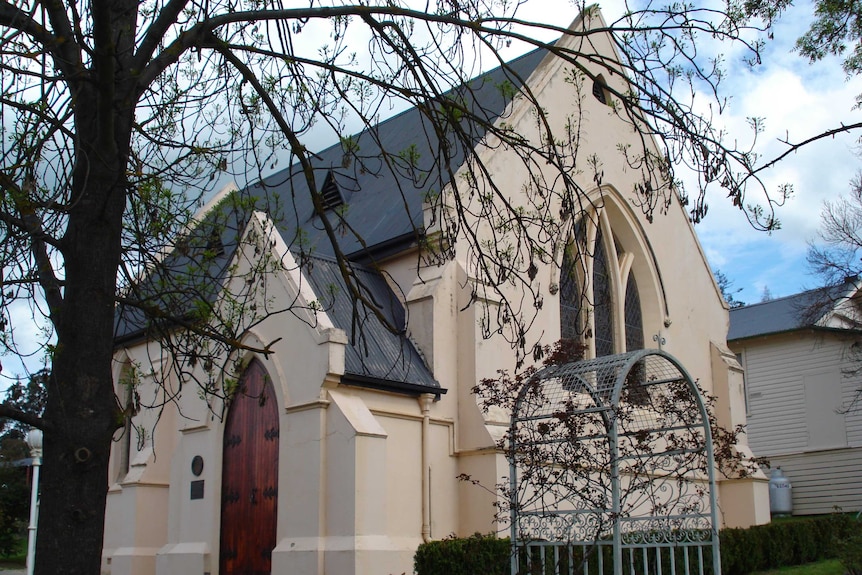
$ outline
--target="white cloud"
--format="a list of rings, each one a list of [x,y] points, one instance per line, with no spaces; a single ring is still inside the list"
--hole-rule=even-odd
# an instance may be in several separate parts
[[[808,275],[805,260],[806,242],[815,237],[819,224],[819,214],[823,201],[837,197],[845,192],[860,163],[854,135],[845,134],[815,142],[790,155],[763,176],[768,190],[775,190],[781,183],[793,183],[795,194],[777,213],[783,227],[769,236],[750,230],[739,212],[720,197],[710,198],[710,212],[705,223],[696,228],[711,262],[744,289],[743,298],[755,302],[765,284],[776,295],[787,295],[816,284],[816,279]],[[744,68],[732,69],[727,88],[735,95],[723,120],[732,133],[741,133],[747,118],[754,116],[766,118],[765,131],[759,136],[758,151],[767,159],[788,150],[786,141],[797,143],[840,125],[862,121],[862,112],[853,109],[856,96],[862,92],[862,79],[855,77],[847,80],[838,59],[832,58],[812,65],[791,50],[795,39],[804,31],[811,13],[809,7],[803,6],[787,14],[785,24],[777,32],[783,36],[766,52],[763,65],[755,70]]]

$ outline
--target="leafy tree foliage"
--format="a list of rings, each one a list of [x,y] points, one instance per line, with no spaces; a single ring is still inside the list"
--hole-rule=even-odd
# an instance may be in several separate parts
[[[43,369],[32,374],[27,379],[17,378],[6,390],[4,404],[25,413],[40,416],[44,411],[46,403],[46,394],[47,382],[50,376],[50,370]],[[0,419],[0,436],[11,436],[23,439],[29,428],[16,419]]]
[[[10,555],[18,550],[27,528],[29,515],[30,487],[28,479],[29,467],[15,464],[27,456],[27,444],[21,439],[5,435],[0,438],[0,556],[6,556]]]
[[[814,20],[810,28],[797,42],[799,52],[813,62],[823,59],[828,54],[844,56],[843,68],[848,75],[858,74],[862,69],[862,12],[862,8],[856,1],[836,0],[821,0],[816,3]]]
[[[772,210],[782,197],[761,196],[759,159],[713,122],[722,109],[722,56],[702,52],[701,38],[736,42],[757,62],[761,45],[749,40],[761,24],[735,5],[726,10],[645,2],[606,24],[581,2],[587,26],[571,29],[522,21],[518,16],[522,1],[442,0],[417,9],[409,1],[283,3],[279,0],[62,0],[0,0],[0,122],[0,344],[7,354],[26,353],[14,317],[29,312],[44,323],[42,346],[51,361],[45,412],[40,416],[10,404],[0,406],[0,414],[45,430],[42,521],[37,552],[37,574],[99,572],[110,440],[140,405],[116,396],[112,373],[116,306],[134,316],[145,337],[160,340],[170,368],[150,375],[197,388],[204,395],[227,392],[219,377],[251,328],[273,315],[297,310],[273,309],[265,291],[266,275],[282,271],[282,262],[221,260],[222,250],[261,252],[267,237],[246,232],[254,210],[290,214],[296,197],[269,198],[267,206],[238,191],[203,224],[192,215],[227,177],[244,187],[279,165],[294,166],[315,208],[355,303],[376,312],[341,246],[348,232],[361,245],[343,212],[327,218],[313,151],[319,136],[343,143],[344,165],[378,174],[395,173],[422,189],[437,224],[433,234],[418,225],[413,231],[422,257],[444,259],[463,249],[479,300],[501,299],[500,313],[489,312],[484,332],[506,336],[521,359],[531,350],[529,327],[543,301],[535,280],[535,260],[554,260],[547,244],[571,238],[590,189],[601,182],[606,158],[585,157],[580,148],[582,113],[574,110],[562,133],[550,129],[549,114],[529,90],[500,85],[501,94],[530,104],[536,123],[535,135],[518,134],[470,104],[477,62],[505,63],[510,42],[542,47],[569,67],[573,102],[582,102],[599,76],[616,79],[606,87],[611,111],[637,134],[642,145],[611,150],[639,180],[630,192],[633,203],[651,218],[679,199],[687,203],[694,222],[706,215],[706,189],[719,186],[757,227],[777,227]],[[353,133],[374,125],[386,110],[416,105],[425,119],[432,157],[420,158],[409,149],[389,149],[380,141],[374,158],[363,157]],[[514,150],[530,176],[523,184],[524,204],[516,206],[485,164],[477,143]],[[697,189],[683,190],[673,172],[683,162],[699,175]],[[609,33],[620,62],[596,51],[592,39]],[[536,39],[539,31],[578,39],[564,47]],[[309,249],[299,234],[287,240],[300,263]],[[480,244],[480,229],[494,230],[506,240]],[[694,105],[695,93],[714,95],[714,106]],[[168,387],[152,406],[171,401],[178,390]],[[468,166],[465,177],[453,177],[458,165]],[[509,299],[513,285],[526,296]],[[271,341],[254,349],[266,355]]]
[[[843,68],[848,75],[858,74],[862,69],[862,9],[855,0],[816,0],[813,4],[813,12],[809,29],[796,41],[796,48],[801,55],[813,63],[821,60],[829,55],[844,56]],[[761,18],[768,27],[786,11],[793,6],[792,0],[745,0],[741,7],[743,13]]]

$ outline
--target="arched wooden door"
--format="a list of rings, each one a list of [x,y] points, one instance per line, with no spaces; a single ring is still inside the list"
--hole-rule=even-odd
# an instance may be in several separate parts
[[[269,575],[271,571],[271,555],[276,543],[279,426],[277,404],[272,383],[263,365],[254,359],[245,371],[229,407],[223,441],[223,456],[219,575]]]

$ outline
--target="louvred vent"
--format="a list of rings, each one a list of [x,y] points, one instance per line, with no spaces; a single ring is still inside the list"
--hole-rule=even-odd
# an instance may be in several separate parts
[[[325,210],[333,209],[345,203],[339,188],[334,178],[332,171],[329,171],[325,179],[322,187],[320,191],[322,198],[323,206]]]

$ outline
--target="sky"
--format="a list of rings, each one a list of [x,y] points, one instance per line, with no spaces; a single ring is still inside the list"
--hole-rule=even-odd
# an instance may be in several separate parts
[[[754,230],[741,212],[720,194],[709,198],[709,212],[704,222],[697,225],[696,230],[711,266],[722,271],[732,281],[736,299],[749,303],[759,302],[766,287],[773,297],[786,296],[818,285],[818,278],[809,274],[805,258],[808,242],[815,238],[819,225],[819,214],[824,200],[834,199],[844,194],[860,163],[857,153],[860,149],[852,135],[827,140],[811,145],[787,158],[766,175],[767,184],[772,190],[782,183],[792,183],[796,192],[777,213],[783,227],[770,234]],[[753,71],[738,60],[738,54],[728,54],[725,94],[732,95],[729,105],[720,119],[733,133],[747,135],[746,118],[753,116],[765,118],[765,132],[760,135],[758,151],[767,157],[781,153],[785,148],[780,139],[799,141],[838,125],[862,120],[862,111],[853,109],[856,96],[862,93],[862,78],[846,78],[838,59],[832,58],[812,65],[793,51],[794,42],[808,28],[814,8],[804,0],[786,12],[773,31],[774,39],[767,43],[762,65]],[[571,0],[532,0],[523,7],[521,17],[563,25],[576,17],[577,11]],[[623,11],[622,0],[607,0],[599,2],[607,21]],[[5,368],[1,374],[6,377],[23,371],[13,359],[7,356],[0,358]],[[40,368],[40,363],[35,356],[28,364],[31,370]],[[4,377],[0,377],[0,388],[5,387]],[[29,309],[20,312],[30,317]],[[39,327],[33,324],[33,336]]]
[[[766,287],[774,298],[789,295],[818,286],[818,278],[810,273],[805,259],[809,241],[816,240],[823,202],[840,197],[848,191],[850,182],[860,165],[858,134],[842,136],[817,142],[787,157],[766,175],[767,184],[772,190],[782,183],[793,183],[795,193],[777,213],[783,227],[771,234],[755,231],[735,208],[721,198],[711,198],[708,218],[696,230],[712,266],[724,272],[740,292],[736,298],[749,304],[759,302]],[[759,139],[764,144],[761,150],[767,157],[782,153],[787,147],[780,140],[801,141],[828,129],[862,120],[862,112],[854,109],[856,95],[862,94],[862,78],[846,78],[838,58],[811,64],[792,50],[795,40],[804,33],[811,18],[812,10],[809,4],[801,3],[790,11],[774,30],[775,41],[767,45],[763,66],[753,72],[742,66],[728,74],[728,91],[734,95],[728,110],[728,126],[741,126],[747,117],[754,116],[766,118],[766,129]]]
[[[695,229],[712,268],[720,270],[731,280],[736,299],[748,303],[759,303],[767,288],[772,297],[782,297],[818,286],[818,278],[810,273],[806,261],[808,242],[816,239],[823,202],[845,194],[860,165],[861,148],[856,141],[859,134],[841,136],[814,143],[789,156],[765,174],[766,189],[775,190],[783,183],[793,184],[794,195],[776,212],[782,228],[769,234],[754,229],[739,209],[719,193],[708,197],[709,211],[704,221],[696,225]],[[732,133],[748,138],[747,117],[757,117],[765,119],[765,131],[759,135],[756,150],[765,158],[777,156],[788,149],[780,140],[799,142],[838,125],[862,121],[862,111],[854,109],[856,96],[862,93],[862,77],[847,78],[841,67],[841,59],[833,57],[812,64],[793,50],[796,41],[806,30],[813,19],[813,3],[803,0],[795,3],[774,26],[772,40],[766,43],[761,66],[751,69],[741,62],[739,53],[726,53],[726,77],[723,90],[729,98],[728,107],[719,119]],[[569,0],[544,0],[526,5],[528,15],[540,19],[570,12],[573,18],[576,13]],[[598,0],[606,21],[623,12],[623,3],[616,0]],[[682,175],[684,181],[692,181],[691,176]]]

